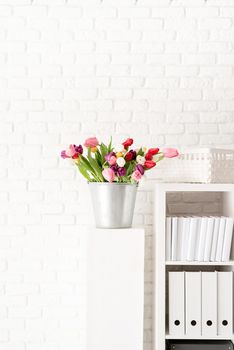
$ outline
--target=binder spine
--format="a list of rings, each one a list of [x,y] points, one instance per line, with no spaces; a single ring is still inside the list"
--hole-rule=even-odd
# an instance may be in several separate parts
[[[232,336],[233,330],[233,272],[218,272],[218,335],[225,336]]]
[[[202,272],[202,335],[207,336],[211,336],[213,337],[217,335],[217,272]]]
[[[184,278],[184,272],[169,272],[169,331],[170,335],[179,336],[183,336],[184,334]]]
[[[185,279],[186,293],[185,291],[186,299],[185,307],[186,309],[186,335],[191,336],[201,336],[201,272],[185,272]]]

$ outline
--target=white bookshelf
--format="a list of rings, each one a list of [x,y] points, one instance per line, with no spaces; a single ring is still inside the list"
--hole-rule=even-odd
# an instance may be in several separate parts
[[[183,339],[189,340],[193,339],[194,340],[231,340],[234,338],[230,337],[231,338],[221,336],[209,337],[204,336],[194,337],[193,338],[186,336],[184,336]],[[165,339],[171,340],[170,339],[176,340],[181,339],[182,339],[181,337],[171,336],[167,334],[166,333]]]
[[[165,256],[165,222],[167,214],[172,215],[177,213],[167,212],[167,196],[169,193],[188,192],[217,192],[221,193],[220,211],[220,215],[234,217],[234,184],[208,184],[170,183],[160,183],[155,186],[154,231],[154,304],[154,324],[153,328],[154,340],[154,350],[166,350],[166,340],[173,339],[191,339],[202,340],[206,339],[215,340],[232,340],[234,343],[234,333],[232,337],[215,336],[210,338],[202,336],[192,338],[185,335],[178,337],[172,336],[168,334],[167,313],[168,315],[167,304],[167,275],[168,271],[182,270],[189,271],[212,271],[216,270],[225,271],[234,271],[234,245],[233,241],[230,261],[220,262],[177,261],[166,261]],[[187,211],[185,215],[191,215]]]
[[[231,261],[219,262],[207,262],[189,261],[166,261],[165,264],[167,266],[234,266],[234,262],[232,259]]]

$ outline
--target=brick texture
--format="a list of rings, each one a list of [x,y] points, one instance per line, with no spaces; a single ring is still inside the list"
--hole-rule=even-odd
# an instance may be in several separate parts
[[[85,228],[93,223],[87,185],[74,168],[59,158],[60,151],[68,143],[80,143],[88,136],[96,135],[106,142],[111,134],[117,143],[129,136],[136,138],[137,142],[159,146],[211,146],[234,147],[234,104],[233,100],[234,84],[234,55],[232,39],[234,32],[234,0],[17,0],[0,0],[0,201],[1,205],[0,222],[0,348],[4,350],[85,350]],[[134,223],[146,227],[145,290],[145,319],[144,350],[151,350],[152,336],[152,213],[153,203],[152,181],[140,188],[136,205]],[[205,199],[195,195],[191,197],[170,195],[169,213],[213,214],[219,211],[219,196],[210,196]]]

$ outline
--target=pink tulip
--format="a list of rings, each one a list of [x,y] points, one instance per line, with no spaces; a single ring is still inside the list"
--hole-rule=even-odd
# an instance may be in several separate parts
[[[115,156],[111,156],[109,159],[109,164],[112,165],[116,164],[116,162],[117,158]]]
[[[133,180],[137,182],[141,179],[142,175],[140,171],[139,170],[135,170],[132,174],[132,176],[131,176]]]
[[[109,182],[113,182],[115,177],[115,175],[114,171],[110,168],[105,168],[102,172],[102,174],[105,180],[107,180]]]
[[[86,147],[94,148],[95,147],[99,144],[99,142],[96,137],[91,137],[87,139],[86,138],[84,145]]]
[[[178,150],[173,148],[165,148],[163,151],[163,153],[166,158],[170,158],[177,157],[179,154]]]
[[[78,145],[73,144],[72,146],[72,144],[67,148],[69,149],[61,151],[61,156],[64,160],[66,158],[78,159],[79,157],[83,152],[83,147],[80,145],[76,146]]]
[[[71,158],[77,153],[75,149],[75,145],[73,145],[71,144],[68,149],[66,149],[65,153],[67,157]]]

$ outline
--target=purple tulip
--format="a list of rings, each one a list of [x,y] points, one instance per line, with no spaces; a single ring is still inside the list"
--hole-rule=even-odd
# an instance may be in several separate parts
[[[74,144],[75,150],[76,152],[80,154],[83,154],[83,149],[82,145],[77,146],[75,145]]]
[[[144,173],[144,168],[141,164],[137,164],[135,170],[138,170],[141,174],[142,176]]]
[[[118,167],[115,163],[115,165],[113,165],[110,167],[115,173],[116,175],[118,171]]]
[[[66,151],[64,150],[62,151],[61,152],[61,157],[64,159],[69,157],[66,155]]]
[[[118,176],[120,176],[121,177],[126,175],[126,169],[123,167],[119,167],[121,168],[118,168],[117,172]]]
[[[136,152],[137,151],[131,150],[127,153],[131,154],[131,160],[135,160],[137,155]]]

